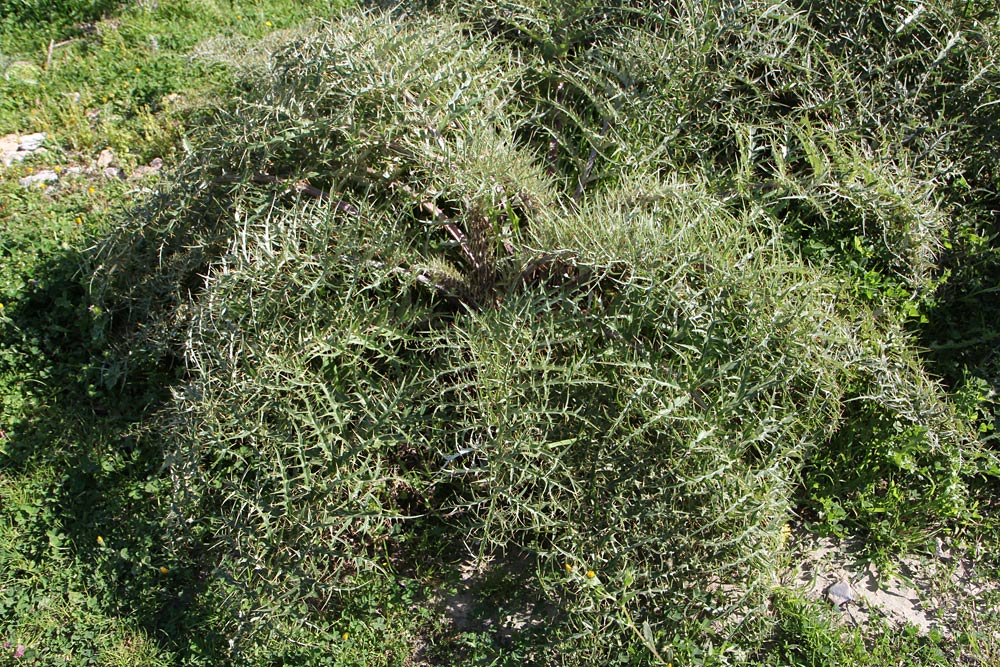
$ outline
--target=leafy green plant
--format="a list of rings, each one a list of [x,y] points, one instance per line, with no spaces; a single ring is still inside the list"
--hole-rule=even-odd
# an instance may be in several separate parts
[[[825,605],[803,599],[788,591],[780,591],[774,596],[775,610],[779,620],[770,642],[773,649],[767,657],[753,663],[763,665],[808,665],[816,667],[844,664],[871,665],[883,664],[887,660],[896,660],[899,664],[920,665],[949,665],[953,659],[940,649],[940,636],[920,637],[913,626],[897,629],[886,627],[884,621],[878,620],[871,621],[880,629],[877,640],[869,641],[855,629],[845,627],[833,616],[834,612]]]

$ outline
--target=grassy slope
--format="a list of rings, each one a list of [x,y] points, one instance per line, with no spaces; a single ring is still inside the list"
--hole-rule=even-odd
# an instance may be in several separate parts
[[[0,351],[0,428],[3,432],[0,498],[4,519],[0,532],[0,615],[7,632],[0,640],[23,644],[41,664],[61,664],[67,655],[73,664],[217,664],[227,655],[227,638],[217,632],[233,620],[219,617],[220,604],[206,593],[211,572],[197,568],[208,560],[193,546],[164,545],[170,514],[168,481],[161,473],[160,447],[137,427],[166,399],[161,389],[175,377],[168,366],[128,391],[103,388],[97,370],[106,347],[100,312],[89,308],[78,275],[83,247],[106,227],[105,217],[136,196],[137,185],[90,178],[67,179],[55,189],[24,192],[15,179],[43,166],[88,164],[104,146],[111,147],[127,169],[159,156],[175,161],[186,126],[200,98],[225,88],[227,69],[185,56],[190,48],[215,34],[239,33],[254,38],[329,9],[328,3],[260,3],[246,6],[207,2],[162,2],[160,9],[97,7],[84,21],[112,12],[94,31],[81,31],[73,20],[40,35],[8,22],[0,38],[1,64],[24,60],[17,77],[0,81],[0,132],[52,132],[58,145],[48,154],[7,172],[0,186],[1,301],[4,305],[3,347]],[[406,612],[422,584],[437,581],[434,573],[399,575],[412,583],[409,593],[371,586],[344,615],[335,631],[344,643],[332,658],[347,664],[401,663],[417,635],[434,640],[440,655],[464,655],[471,661],[496,649],[478,633],[449,638],[432,615]],[[888,656],[907,655],[912,664],[946,664],[949,655],[989,655],[989,649],[947,643],[942,654],[933,641],[883,638],[867,649],[857,634],[843,642],[823,611],[781,592],[774,607],[781,628],[763,661],[773,664],[880,664]],[[991,495],[982,495],[982,528],[963,520],[969,543],[992,539]],[[45,70],[48,40],[77,39],[55,50]],[[814,508],[839,499],[828,491],[809,499]],[[387,652],[382,640],[387,626],[397,643]],[[299,665],[308,654],[291,651],[286,658]],[[877,415],[858,429],[882,428]],[[839,515],[821,527],[840,531]],[[837,451],[845,467],[858,464]],[[929,323],[932,331],[941,330],[938,318]],[[893,525],[882,527],[891,542]],[[862,491],[861,503],[875,497]]]

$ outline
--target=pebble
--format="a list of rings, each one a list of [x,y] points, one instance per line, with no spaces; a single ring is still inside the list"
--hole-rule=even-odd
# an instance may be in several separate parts
[[[826,589],[826,596],[829,601],[838,607],[842,607],[855,600],[855,593],[847,580],[841,580]]]
[[[163,160],[160,158],[155,158],[147,165],[143,165],[136,167],[134,171],[129,175],[129,179],[139,179],[156,174],[163,168]]]
[[[115,158],[114,153],[109,149],[103,149],[100,153],[97,159],[97,169],[105,169],[112,166]]]

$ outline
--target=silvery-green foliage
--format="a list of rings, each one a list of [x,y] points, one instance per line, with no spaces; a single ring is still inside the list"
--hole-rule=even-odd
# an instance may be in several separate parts
[[[178,539],[204,540],[241,646],[261,646],[293,628],[329,642],[324,624],[363,578],[384,576],[385,553],[397,553],[412,527],[430,522],[483,555],[533,554],[540,588],[558,611],[553,631],[565,656],[578,651],[596,661],[638,641],[657,656],[665,638],[698,626],[726,636],[767,607],[803,466],[836,435],[854,403],[863,402],[922,434],[921,452],[948,470],[947,503],[958,512],[964,502],[961,461],[971,439],[896,320],[882,321],[826,263],[807,258],[788,234],[806,219],[858,241],[878,257],[873,266],[919,291],[931,273],[945,218],[909,155],[892,162],[881,136],[842,135],[835,118],[807,125],[805,110],[786,119],[765,98],[786,84],[766,77],[735,89],[742,65],[711,43],[726,38],[791,82],[790,64],[822,38],[806,10],[789,3],[749,3],[773,9],[764,17],[733,7],[713,14],[706,3],[680,3],[645,12],[637,4],[539,3],[457,3],[456,12],[398,18],[354,13],[283,45],[238,98],[220,108],[168,189],[96,249],[94,287],[134,350],[183,362],[187,373],[156,423],[173,486]],[[803,74],[804,97],[843,94],[838,81],[812,71]]]

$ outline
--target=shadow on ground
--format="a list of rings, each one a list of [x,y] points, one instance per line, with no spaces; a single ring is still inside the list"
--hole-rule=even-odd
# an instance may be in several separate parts
[[[96,625],[139,627],[164,650],[188,662],[185,658],[223,656],[224,640],[208,631],[208,609],[200,602],[209,581],[201,553],[167,544],[168,486],[161,476],[162,456],[156,441],[143,435],[142,425],[166,398],[172,370],[164,367],[134,373],[126,386],[102,387],[99,368],[109,349],[99,335],[79,274],[82,256],[71,250],[50,258],[4,313],[0,328],[0,418],[5,436],[0,441],[0,480],[30,490],[28,506],[0,509],[20,537],[15,553],[0,553],[0,570],[33,600],[55,599],[85,606]],[[37,643],[72,653],[76,659],[96,658],[94,641],[102,628],[48,627]],[[11,628],[32,620],[30,607],[0,604],[0,622]],[[31,573],[15,566],[26,562],[34,564]]]

